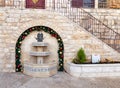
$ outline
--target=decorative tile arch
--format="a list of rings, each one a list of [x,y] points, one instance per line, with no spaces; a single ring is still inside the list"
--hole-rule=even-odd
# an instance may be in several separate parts
[[[23,65],[21,63],[21,48],[22,42],[27,36],[28,35],[32,32],[35,31],[41,31],[41,30],[45,32],[50,34],[52,37],[56,38],[59,46],[58,51],[58,56],[59,60],[58,71],[63,71],[64,69],[63,64],[64,66],[64,46],[63,42],[61,38],[58,34],[57,32],[52,29],[48,27],[42,26],[36,26],[32,27],[24,31],[19,37],[17,41],[16,45],[15,49],[16,48],[15,50],[16,54],[15,53],[16,62],[15,60],[16,70],[15,68],[16,72],[22,72],[23,70]]]

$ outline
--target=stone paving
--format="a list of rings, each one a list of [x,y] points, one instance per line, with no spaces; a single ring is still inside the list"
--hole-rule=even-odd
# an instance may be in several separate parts
[[[27,76],[21,73],[0,73],[0,88],[120,88],[120,77],[109,77],[93,78],[79,78],[73,77],[68,74],[64,72],[60,72],[56,75],[48,78],[33,78],[29,76]]]

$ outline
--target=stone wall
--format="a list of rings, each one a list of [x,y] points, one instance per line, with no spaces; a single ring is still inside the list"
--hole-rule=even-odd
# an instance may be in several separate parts
[[[26,7],[26,0],[0,0],[0,6],[3,7],[7,7],[18,8],[22,9]],[[53,4],[53,0],[45,0],[45,4],[46,8],[51,7],[55,6]]]
[[[25,3],[24,2],[26,1],[22,0],[0,0],[0,6],[11,7],[23,8]]]
[[[120,8],[120,0],[108,0],[108,6],[111,8],[117,9]]]
[[[120,54],[108,46],[100,40],[99,40],[95,37],[76,24],[71,21],[65,17],[60,15],[59,13],[54,12],[46,10],[34,9],[25,9],[9,8],[0,8],[0,71],[7,72],[14,72],[15,70],[15,47],[17,40],[22,33],[29,28],[35,26],[41,25],[49,27],[56,31],[61,37],[63,39],[65,50],[64,57],[65,55],[65,62],[71,60],[76,56],[76,52],[77,52],[79,48],[83,47],[85,50],[88,59],[91,59],[91,55],[94,54],[100,54],[102,59],[109,58],[115,59],[116,60],[120,60]]]
[[[115,31],[120,33],[120,10],[118,9],[84,9],[89,12],[95,17],[107,25],[109,26],[107,27],[109,27],[115,30]]]

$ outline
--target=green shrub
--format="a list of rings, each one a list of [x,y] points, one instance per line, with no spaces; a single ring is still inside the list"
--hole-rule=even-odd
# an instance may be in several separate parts
[[[79,59],[75,58],[72,60],[72,63],[79,64],[80,64],[80,63]]]
[[[84,63],[86,60],[86,55],[83,49],[84,48],[80,48],[80,49],[77,53],[77,55],[73,60],[72,62],[76,64]]]

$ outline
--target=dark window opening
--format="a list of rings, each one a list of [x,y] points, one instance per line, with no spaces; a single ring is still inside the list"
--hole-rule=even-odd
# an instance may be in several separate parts
[[[45,9],[45,0],[26,0],[26,8],[32,8]]]
[[[98,8],[107,8],[108,7],[107,2],[107,0],[99,0],[98,3]]]
[[[83,8],[81,7],[86,8],[94,8],[94,0],[72,0],[71,5],[73,6],[71,7],[79,8]]]

